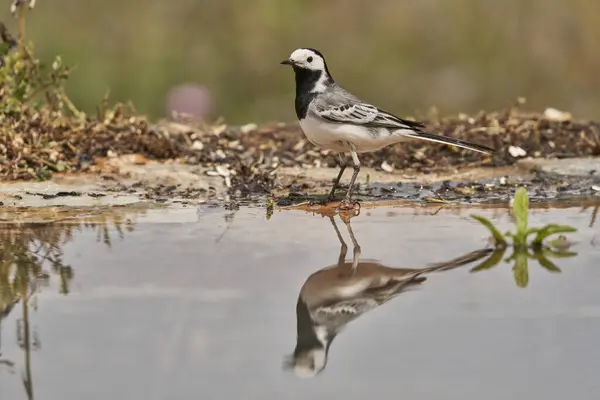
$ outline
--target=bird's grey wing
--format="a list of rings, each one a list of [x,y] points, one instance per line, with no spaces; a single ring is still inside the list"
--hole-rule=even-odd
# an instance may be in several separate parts
[[[363,314],[380,306],[407,290],[410,290],[412,286],[420,284],[426,280],[426,277],[421,277],[419,271],[407,279],[403,279],[400,281],[394,281],[383,287],[375,288],[366,290],[362,296],[350,299],[322,304],[312,311],[311,315],[313,319],[317,324],[331,327],[339,327],[345,325]]]
[[[319,101],[315,102],[314,112],[320,117],[328,121],[333,122],[360,125],[371,128],[405,129],[409,129],[418,131],[425,127],[424,123],[402,119],[386,111],[380,109],[368,103],[361,102],[353,96],[333,95],[329,97],[325,97]]]
[[[321,119],[334,123],[349,124],[375,129],[385,128],[396,134],[406,137],[450,145],[487,154],[492,154],[495,150],[489,147],[472,143],[462,140],[426,132],[424,123],[403,119],[383,110],[362,101],[343,89],[336,87],[327,93],[317,96],[309,106],[309,110]]]
[[[346,324],[368,311],[369,311],[379,306],[379,302],[375,299],[368,297],[358,298],[332,303],[320,306],[313,311],[312,316],[315,322],[320,325],[338,327]]]

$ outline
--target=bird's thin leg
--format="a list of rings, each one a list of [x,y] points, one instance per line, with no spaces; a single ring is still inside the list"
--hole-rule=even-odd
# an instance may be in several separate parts
[[[355,147],[353,144],[349,143],[349,146],[353,162],[353,168],[354,170],[344,202],[350,203],[353,189],[357,176],[360,170],[360,162],[357,155]]]
[[[334,181],[333,186],[330,192],[328,197],[328,201],[332,201],[336,189],[343,174],[345,170],[347,165],[347,161],[345,155],[342,153],[338,153],[340,170],[338,174],[336,179]]]
[[[350,221],[348,220],[349,221],[345,221],[346,226],[352,241],[354,247],[353,248],[353,256],[352,271],[354,272],[356,269],[358,265],[361,252],[361,248],[358,242],[355,237],[351,227]]]
[[[340,266],[344,264],[347,252],[347,245],[343,239],[343,238],[336,224],[333,216],[329,216],[330,220],[335,230],[341,245],[340,252],[338,260],[338,266]]]

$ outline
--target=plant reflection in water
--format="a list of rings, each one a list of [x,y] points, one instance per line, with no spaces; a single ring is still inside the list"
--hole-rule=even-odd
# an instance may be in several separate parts
[[[31,367],[32,361],[32,352],[40,348],[41,344],[37,331],[32,324],[30,310],[37,310],[37,295],[43,287],[49,287],[54,277],[58,282],[59,292],[64,295],[69,294],[69,285],[74,275],[74,269],[63,262],[63,247],[72,240],[77,233],[85,229],[91,229],[97,231],[97,241],[109,247],[112,242],[110,231],[115,230],[122,239],[125,233],[133,231],[133,223],[127,214],[144,214],[144,210],[131,210],[126,213],[113,213],[94,215],[90,218],[82,219],[75,218],[66,224],[62,215],[58,219],[64,222],[51,221],[46,223],[12,223],[0,225],[0,372],[7,369],[10,374],[15,372],[15,361],[4,358],[2,352],[2,333],[11,314],[20,308],[20,315],[16,320],[16,329],[17,345],[24,351],[23,369],[21,378],[28,399],[34,398]],[[47,212],[41,211],[45,218]]]

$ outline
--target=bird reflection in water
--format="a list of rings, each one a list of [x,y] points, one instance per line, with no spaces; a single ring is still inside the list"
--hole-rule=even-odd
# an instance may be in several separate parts
[[[332,215],[328,215],[341,245],[340,253],[337,263],[319,270],[308,277],[300,291],[296,306],[297,322],[297,342],[293,354],[286,358],[284,368],[293,370],[297,377],[308,378],[318,375],[326,367],[330,345],[341,330],[349,323],[365,313],[382,305],[400,294],[421,284],[426,280],[425,274],[453,269],[478,260],[489,254],[492,250],[488,248],[471,252],[449,261],[437,263],[427,268],[417,269],[387,267],[375,260],[360,260],[361,250],[350,225],[350,217],[339,215],[345,224],[353,244],[353,257],[351,261],[345,261],[348,248]]]

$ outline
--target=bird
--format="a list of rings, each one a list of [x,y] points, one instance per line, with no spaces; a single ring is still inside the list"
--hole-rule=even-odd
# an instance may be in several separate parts
[[[315,146],[338,152],[340,171],[335,179],[327,200],[332,201],[337,187],[347,165],[347,153],[351,155],[354,170],[342,206],[351,207],[351,201],[354,185],[361,166],[358,154],[377,151],[390,145],[412,139],[417,139],[451,145],[486,154],[496,151],[489,147],[431,133],[425,131],[425,123],[404,119],[360,99],[336,83],[321,52],[313,48],[298,48],[292,52],[288,59],[284,60],[279,64],[292,66],[295,76],[295,111],[302,130],[309,141]]]
[[[368,312],[386,303],[400,294],[415,288],[427,280],[422,274],[453,269],[481,259],[492,252],[491,248],[476,250],[451,260],[434,264],[427,268],[415,269],[386,267],[376,260],[366,259],[360,261],[360,247],[352,231],[349,220],[344,221],[354,246],[354,253],[352,261],[346,261],[347,246],[336,224],[333,216],[329,216],[341,245],[339,257],[337,263],[319,270],[309,276],[301,287],[296,305],[297,337],[294,352],[284,360],[284,368],[292,370],[298,378],[313,378],[322,372],[326,366],[330,347],[333,341],[346,325]]]

